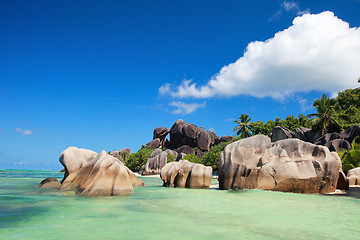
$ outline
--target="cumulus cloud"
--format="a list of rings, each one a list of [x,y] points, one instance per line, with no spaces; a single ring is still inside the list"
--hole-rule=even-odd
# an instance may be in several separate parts
[[[24,135],[30,135],[34,133],[30,130],[23,130],[20,128],[15,128],[15,132],[16,131]]]
[[[175,101],[168,104],[171,106],[172,106],[177,108],[171,113],[178,114],[189,114],[194,112],[198,109],[200,108],[204,108],[206,104],[206,102],[200,103],[202,104],[196,103],[186,103],[179,101]]]
[[[267,97],[282,100],[296,92],[309,92],[314,90],[333,94],[343,89],[358,87],[358,81],[360,74],[360,28],[350,28],[348,23],[339,19],[331,12],[326,11],[319,14],[307,14],[294,18],[292,26],[275,34],[273,38],[263,41],[257,41],[249,43],[244,54],[235,62],[225,66],[204,85],[199,86],[191,80],[185,80],[178,86],[172,86],[168,83],[160,87],[159,92],[163,94],[169,94],[173,97],[182,98],[190,97],[197,98],[207,98],[216,96],[227,97],[242,95],[248,95],[260,98]]]

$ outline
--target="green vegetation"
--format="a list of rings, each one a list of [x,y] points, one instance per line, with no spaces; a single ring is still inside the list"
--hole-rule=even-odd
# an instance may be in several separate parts
[[[235,138],[231,141],[224,142],[214,146],[206,153],[205,154],[201,160],[202,161],[201,163],[207,166],[211,166],[213,169],[213,171],[218,171],[219,165],[219,161],[221,152],[223,151],[228,144],[232,143],[241,139],[243,139],[240,137],[236,137],[238,138]]]
[[[175,160],[175,156],[169,153],[167,153],[167,163],[172,162],[176,161]]]
[[[145,145],[145,146],[143,145],[139,151],[135,153],[130,154],[130,155],[126,161],[125,164],[130,170],[135,171],[139,171],[142,165],[143,166],[145,164],[148,158],[154,150],[154,149],[149,147]]]
[[[267,135],[271,133],[272,129],[276,126],[281,126],[293,131],[297,128],[302,127],[311,128],[314,130],[318,130],[322,132],[322,134],[341,131],[346,129],[353,125],[360,124],[360,88],[350,89],[338,92],[338,96],[335,98],[329,98],[324,94],[318,99],[314,100],[313,105],[317,112],[306,116],[299,114],[297,118],[292,115],[288,115],[285,119],[275,118],[275,120],[269,120],[265,123],[261,121],[254,122],[250,122],[251,120],[247,114],[242,114],[239,119],[234,121],[239,125],[235,127],[234,131],[238,131],[237,134],[243,137],[260,134]]]
[[[290,115],[288,116],[283,120],[280,118],[276,118],[275,121],[271,120],[269,120],[265,123],[261,121],[254,122],[248,123],[252,126],[253,130],[253,135],[261,134],[266,135],[270,134],[271,133],[273,128],[277,126],[281,126],[293,131],[297,128],[302,127],[310,127],[310,121],[307,117],[302,114],[299,114],[297,119],[294,115]]]
[[[229,142],[224,142],[212,147],[211,147],[210,151],[207,152],[202,159],[202,163],[207,166],[211,166],[213,169],[213,171],[218,171],[220,155],[227,145],[231,143],[233,141],[227,141]]]
[[[253,127],[249,124],[251,120],[251,118],[249,118],[248,114],[241,114],[241,117],[240,115],[239,120],[235,120],[233,121],[239,125],[235,127],[234,130],[238,136],[244,138],[248,137],[252,135],[251,132],[253,131]]]
[[[338,151],[339,156],[341,157],[342,165],[343,170],[345,174],[351,169],[353,168],[360,167],[360,144],[356,143],[356,139],[359,137],[357,137],[353,140],[352,145],[352,149],[349,151],[342,150],[340,153],[340,155]]]
[[[201,159],[200,159],[194,154],[188,154],[182,159],[188,160],[190,162],[196,163],[200,163],[200,164],[202,163]]]
[[[310,120],[313,129],[316,130],[320,130],[322,135],[329,132],[333,132],[338,131],[340,130],[340,126],[337,120],[335,109],[337,103],[336,99],[333,99],[329,98],[324,94],[323,94],[320,99],[316,99],[313,104],[313,105],[316,109],[317,112],[313,114],[310,114],[306,117],[314,118]]]
[[[259,134],[267,135],[271,133],[272,129],[276,126],[281,126],[293,131],[297,128],[301,127],[312,128],[315,130],[320,130],[323,134],[335,131],[345,130],[349,127],[360,123],[360,88],[350,89],[344,91],[340,91],[335,99],[329,98],[325,95],[314,101],[313,105],[317,112],[306,116],[300,114],[296,117],[289,115],[285,119],[277,118],[274,120],[269,120],[265,123],[261,121],[252,122],[248,114],[242,114],[237,120],[233,121],[238,125],[233,129],[239,137],[231,141],[221,143],[212,147],[201,160],[193,154],[188,155],[183,159],[196,163],[201,163],[207,166],[211,166],[215,172],[218,170],[219,160],[221,153],[227,145],[240,139]],[[120,156],[126,165],[133,171],[139,171],[140,167],[143,166],[154,149],[143,146],[139,151],[128,156]],[[359,144],[353,144],[353,149],[349,151],[342,151],[338,152],[343,162],[343,167],[345,171],[356,166],[360,166],[359,153]],[[167,162],[175,161],[175,157],[168,153],[167,158]]]

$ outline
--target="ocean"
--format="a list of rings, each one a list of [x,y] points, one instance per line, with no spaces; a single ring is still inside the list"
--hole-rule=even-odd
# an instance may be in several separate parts
[[[72,191],[59,191],[55,189],[47,189],[36,187],[45,177],[55,177],[61,180],[64,173],[48,171],[34,171],[0,170],[0,239],[161,239],[345,239],[360,239],[360,199],[356,198],[330,195],[286,193],[256,190],[224,191],[214,189],[206,190],[163,188],[160,177],[140,177],[148,187],[135,187],[135,192],[129,196],[121,197],[86,197],[77,195]],[[215,185],[217,180],[212,180]]]

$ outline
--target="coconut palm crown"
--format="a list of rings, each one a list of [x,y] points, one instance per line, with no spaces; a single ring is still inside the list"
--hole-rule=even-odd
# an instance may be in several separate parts
[[[233,121],[239,125],[235,127],[234,130],[236,133],[238,135],[243,138],[250,137],[253,130],[253,128],[250,124],[251,118],[246,114],[241,114],[241,115],[238,119],[240,120],[235,120]]]
[[[316,99],[313,104],[313,105],[316,109],[317,112],[313,114],[308,114],[307,117],[309,118],[313,118],[310,122],[312,125],[314,129],[320,129],[322,134],[328,133],[332,130],[340,128],[339,124],[335,116],[335,112],[336,100],[331,98],[329,98],[324,94],[323,94],[320,99]]]

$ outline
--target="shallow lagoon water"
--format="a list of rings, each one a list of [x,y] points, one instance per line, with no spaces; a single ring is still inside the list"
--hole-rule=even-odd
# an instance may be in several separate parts
[[[135,188],[135,193],[125,197],[86,197],[75,195],[74,191],[65,191],[61,192],[54,189],[42,189],[37,187],[40,181],[51,176],[61,179],[64,174],[56,172],[0,170],[0,239],[360,239],[360,199],[340,196],[329,196],[314,194],[299,194],[254,190],[232,191],[181,189],[163,188],[161,179],[156,177],[140,177],[148,187],[141,187]]]

